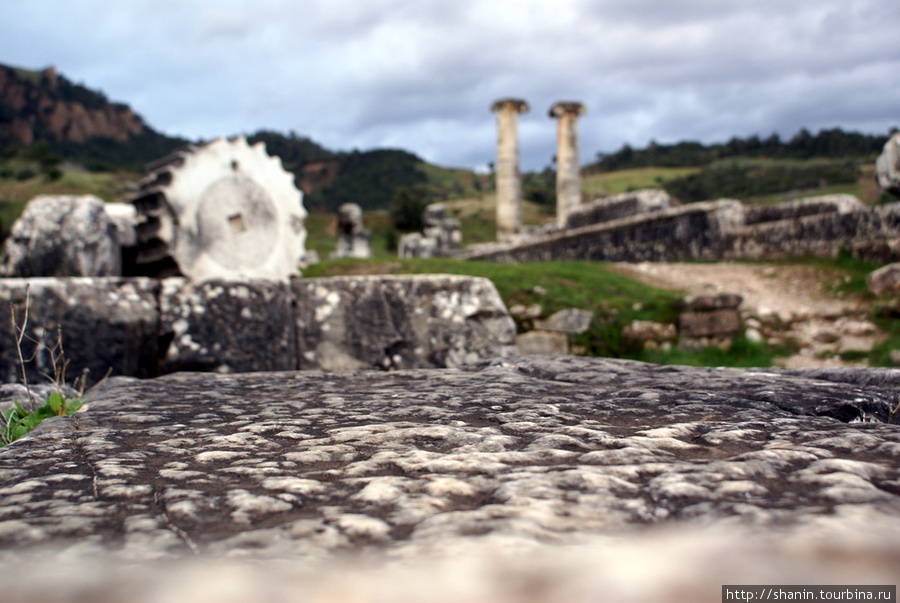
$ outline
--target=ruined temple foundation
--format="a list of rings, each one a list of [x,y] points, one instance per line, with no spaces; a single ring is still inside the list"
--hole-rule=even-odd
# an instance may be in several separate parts
[[[518,166],[519,158],[517,127],[517,114],[527,112],[529,108],[525,101],[516,99],[502,99],[492,103],[491,110],[497,114],[497,133],[496,192],[497,212],[496,216],[497,240],[502,241],[519,232],[521,225],[521,186]]]
[[[557,171],[556,193],[557,197],[557,222],[560,227],[566,227],[567,216],[581,204],[581,185],[577,135],[577,118],[585,112],[584,106],[577,102],[556,102],[549,111],[549,117],[557,119],[557,153],[556,157]]]

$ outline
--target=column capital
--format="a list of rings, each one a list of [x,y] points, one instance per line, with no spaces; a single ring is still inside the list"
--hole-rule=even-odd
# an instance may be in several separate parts
[[[554,118],[558,118],[564,115],[571,115],[578,116],[582,115],[586,112],[586,108],[582,103],[574,101],[561,101],[554,104],[549,111],[549,117]]]
[[[524,113],[528,111],[529,107],[526,101],[520,99],[510,98],[496,100],[491,106],[491,111],[496,112],[510,110],[519,113]]]

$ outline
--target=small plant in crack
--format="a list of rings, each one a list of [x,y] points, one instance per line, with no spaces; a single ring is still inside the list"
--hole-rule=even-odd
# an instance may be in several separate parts
[[[53,384],[53,389],[42,404],[38,404],[27,376],[26,363],[34,361],[42,346],[42,342],[30,336],[26,332],[30,307],[30,288],[26,286],[24,313],[21,325],[17,319],[14,306],[10,304],[10,316],[21,373],[21,379],[28,398],[25,405],[15,399],[11,407],[0,411],[0,446],[4,446],[18,439],[32,430],[44,420],[50,417],[71,415],[81,407],[86,375],[82,375],[75,383],[76,396],[68,396],[66,391],[71,391],[66,385],[66,371],[68,363],[64,352],[61,329],[57,329],[57,340],[52,346],[45,346],[50,359],[51,373],[42,374]],[[36,344],[34,353],[26,359],[23,352],[23,345],[26,340]]]

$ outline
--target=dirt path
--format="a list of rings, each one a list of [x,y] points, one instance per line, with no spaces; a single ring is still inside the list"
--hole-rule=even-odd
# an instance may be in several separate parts
[[[740,310],[745,319],[774,320],[791,325],[790,330],[782,334],[802,342],[803,346],[799,353],[779,363],[792,368],[804,368],[828,366],[860,366],[860,364],[842,361],[839,353],[852,349],[871,347],[878,336],[865,318],[867,308],[858,300],[836,294],[828,289],[837,276],[810,266],[750,263],[725,263],[707,264],[685,263],[617,263],[612,266],[617,272],[654,286],[683,291],[689,294],[739,293],[745,299]]]
[[[835,318],[846,313],[859,310],[858,301],[841,298],[825,287],[829,277],[820,270],[807,266],[787,266],[772,264],[717,263],[713,264],[681,263],[618,263],[613,266],[619,272],[648,284],[669,289],[682,290],[692,295],[716,293],[740,293],[744,299],[742,310],[760,316],[775,314],[787,319],[801,319],[812,316]]]

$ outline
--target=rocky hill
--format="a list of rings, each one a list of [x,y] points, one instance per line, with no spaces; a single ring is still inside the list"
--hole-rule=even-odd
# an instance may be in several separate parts
[[[127,105],[110,101],[101,93],[71,82],[52,67],[39,71],[30,71],[0,64],[0,149],[8,151],[43,142],[54,152],[66,158],[92,167],[113,168],[125,167],[134,168],[168,153],[186,143],[184,139],[166,136],[155,131]]]
[[[104,137],[123,142],[145,131],[146,126],[141,118],[126,105],[109,102],[103,95],[73,84],[50,67],[40,72],[22,70],[0,65],[0,122],[4,127],[5,142],[10,142],[10,138],[23,145],[28,146],[39,140],[61,143],[66,142],[83,143],[93,137]]]

